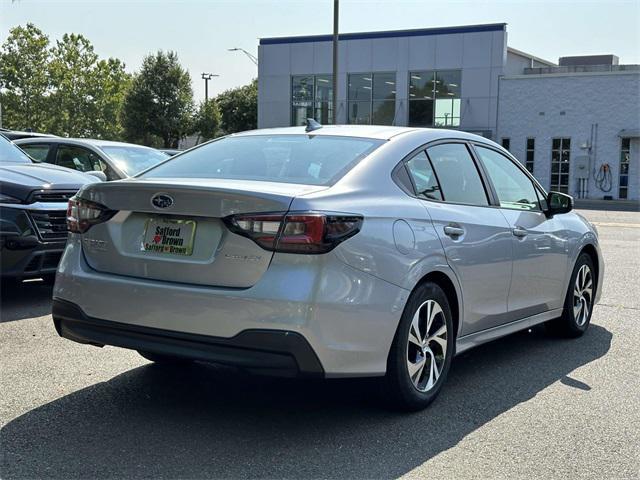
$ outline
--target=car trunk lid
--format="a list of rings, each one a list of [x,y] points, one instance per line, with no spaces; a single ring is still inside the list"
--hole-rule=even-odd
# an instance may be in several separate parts
[[[255,284],[268,268],[273,254],[249,239],[229,231],[222,220],[226,216],[245,213],[286,212],[294,197],[321,190],[327,187],[255,181],[223,180],[188,180],[125,181],[96,184],[83,190],[80,196],[118,212],[107,222],[95,225],[83,235],[82,243],[87,263],[96,271],[158,280],[221,287],[248,288]]]

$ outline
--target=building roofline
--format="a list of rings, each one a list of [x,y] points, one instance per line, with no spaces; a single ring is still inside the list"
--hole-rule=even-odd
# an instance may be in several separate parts
[[[443,27],[419,29],[381,31],[346,33],[339,34],[339,40],[348,40],[369,39],[435,35],[468,33],[498,31],[502,31],[506,30],[506,23],[496,23],[494,24],[485,24],[461,26]],[[260,39],[260,45],[315,42],[332,41],[333,35],[327,35],[298,36],[288,37],[273,37]]]
[[[619,71],[602,71],[580,72],[568,72],[554,73],[532,74],[510,75],[502,76],[500,80],[513,80],[534,79],[538,79],[558,77],[575,77],[598,76],[631,75],[640,75],[640,70],[623,70]]]
[[[530,59],[531,59],[537,62],[545,64],[549,66],[558,66],[557,64],[552,62],[533,55],[527,53],[509,46],[508,45],[507,50],[510,54],[511,53]]]

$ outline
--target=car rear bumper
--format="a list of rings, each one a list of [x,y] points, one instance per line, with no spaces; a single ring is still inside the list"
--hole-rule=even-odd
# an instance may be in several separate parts
[[[57,332],[62,337],[81,343],[99,346],[110,345],[131,349],[219,363],[243,368],[270,375],[287,376],[323,377],[324,372],[316,354],[303,336],[295,332],[275,330],[246,330],[231,338],[224,338],[182,333],[103,320],[87,316],[80,307],[70,302],[54,298],[52,309],[53,320]]]
[[[260,280],[250,288],[225,288],[169,282],[105,273],[93,270],[84,259],[80,235],[71,234],[58,270],[53,296],[59,300],[65,300],[79,306],[87,317],[129,326],[147,328],[179,337],[184,334],[212,338],[217,345],[221,339],[232,340],[247,331],[274,331],[297,334],[306,341],[317,357],[326,377],[372,376],[385,374],[388,353],[401,315],[410,292],[345,264],[333,254],[313,255],[275,254],[270,266]]]

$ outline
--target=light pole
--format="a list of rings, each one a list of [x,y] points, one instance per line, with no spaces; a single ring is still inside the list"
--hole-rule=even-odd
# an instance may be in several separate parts
[[[256,66],[258,65],[258,61],[257,57],[246,50],[242,48],[236,47],[232,48],[229,48],[228,51],[238,51],[244,53]]]
[[[210,73],[203,73],[202,72],[201,77],[204,81],[205,85],[205,104],[208,100],[208,83],[211,78],[215,77],[219,77],[219,75]]]

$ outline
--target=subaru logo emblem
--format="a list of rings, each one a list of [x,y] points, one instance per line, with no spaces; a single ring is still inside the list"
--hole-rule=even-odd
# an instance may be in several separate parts
[[[164,209],[172,206],[174,202],[172,197],[167,194],[163,193],[157,193],[151,198],[151,202],[154,208],[160,209]]]

